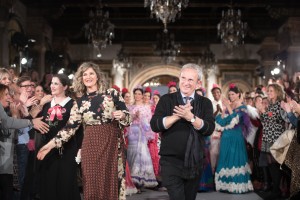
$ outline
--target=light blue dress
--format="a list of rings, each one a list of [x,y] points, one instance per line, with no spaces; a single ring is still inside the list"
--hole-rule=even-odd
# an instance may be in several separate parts
[[[249,117],[247,114],[247,107],[243,105],[235,109],[234,109],[232,114],[228,115],[223,118],[219,114],[216,118],[216,128],[222,132],[221,140],[220,145],[220,151],[217,169],[216,168],[215,178],[216,190],[225,192],[234,193],[245,193],[251,191],[253,191],[253,187],[250,176],[251,172],[250,166],[249,166],[244,136],[243,135],[243,131],[246,131],[247,127],[250,122]]]

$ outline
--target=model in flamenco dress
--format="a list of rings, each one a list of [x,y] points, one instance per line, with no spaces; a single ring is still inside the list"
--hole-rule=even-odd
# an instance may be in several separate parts
[[[126,175],[125,179],[126,191],[126,195],[130,195],[135,194],[137,193],[137,189],[132,181],[131,177],[130,170],[127,159],[126,158],[126,162],[125,175]],[[131,104],[131,96],[127,88],[123,88],[122,91],[122,96],[125,102],[126,107],[129,108]],[[128,147],[128,139],[126,136],[125,140],[126,150]],[[124,131],[124,135],[127,135],[127,127]]]

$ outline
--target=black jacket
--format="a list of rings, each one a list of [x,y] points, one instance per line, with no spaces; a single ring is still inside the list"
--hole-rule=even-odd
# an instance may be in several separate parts
[[[190,134],[190,129],[192,128],[191,123],[183,119],[180,120],[173,124],[169,129],[165,129],[163,125],[163,118],[167,116],[171,116],[173,112],[174,107],[180,105],[184,105],[180,91],[175,93],[169,94],[162,96],[156,107],[155,112],[150,122],[152,130],[155,132],[159,132],[162,134],[160,152],[160,156],[166,156],[175,158],[179,160],[184,161],[186,148],[188,139]],[[204,125],[200,130],[196,130],[199,135],[200,145],[204,148],[203,136],[207,136],[212,134],[215,127],[212,104],[210,100],[195,93],[195,99],[190,103],[193,107],[193,111],[194,115],[202,119],[204,123]]]

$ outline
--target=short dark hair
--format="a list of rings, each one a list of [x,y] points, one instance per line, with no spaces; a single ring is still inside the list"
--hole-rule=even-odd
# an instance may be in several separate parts
[[[31,78],[28,76],[21,76],[20,78],[19,76],[17,83],[16,82],[17,86],[19,86],[20,87],[23,82],[27,81],[31,81]]]
[[[215,87],[211,89],[211,93],[213,93],[213,91],[217,89],[218,91],[219,89],[220,93],[222,93],[221,89],[219,87]]]

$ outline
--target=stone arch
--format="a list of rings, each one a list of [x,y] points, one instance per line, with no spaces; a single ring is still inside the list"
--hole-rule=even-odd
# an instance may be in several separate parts
[[[167,65],[155,65],[157,66],[149,67],[147,68],[135,75],[134,77],[129,84],[128,88],[130,92],[131,91],[132,91],[134,87],[141,84],[154,77],[162,75],[168,75],[176,77],[178,77],[180,73],[181,68],[175,66]]]
[[[222,95],[223,93],[226,98],[227,96],[227,94],[229,89],[229,85],[232,83],[234,83],[242,92],[243,93],[250,91],[254,90],[253,89],[248,83],[240,79],[233,79],[235,80],[231,80],[225,83],[222,87]]]

